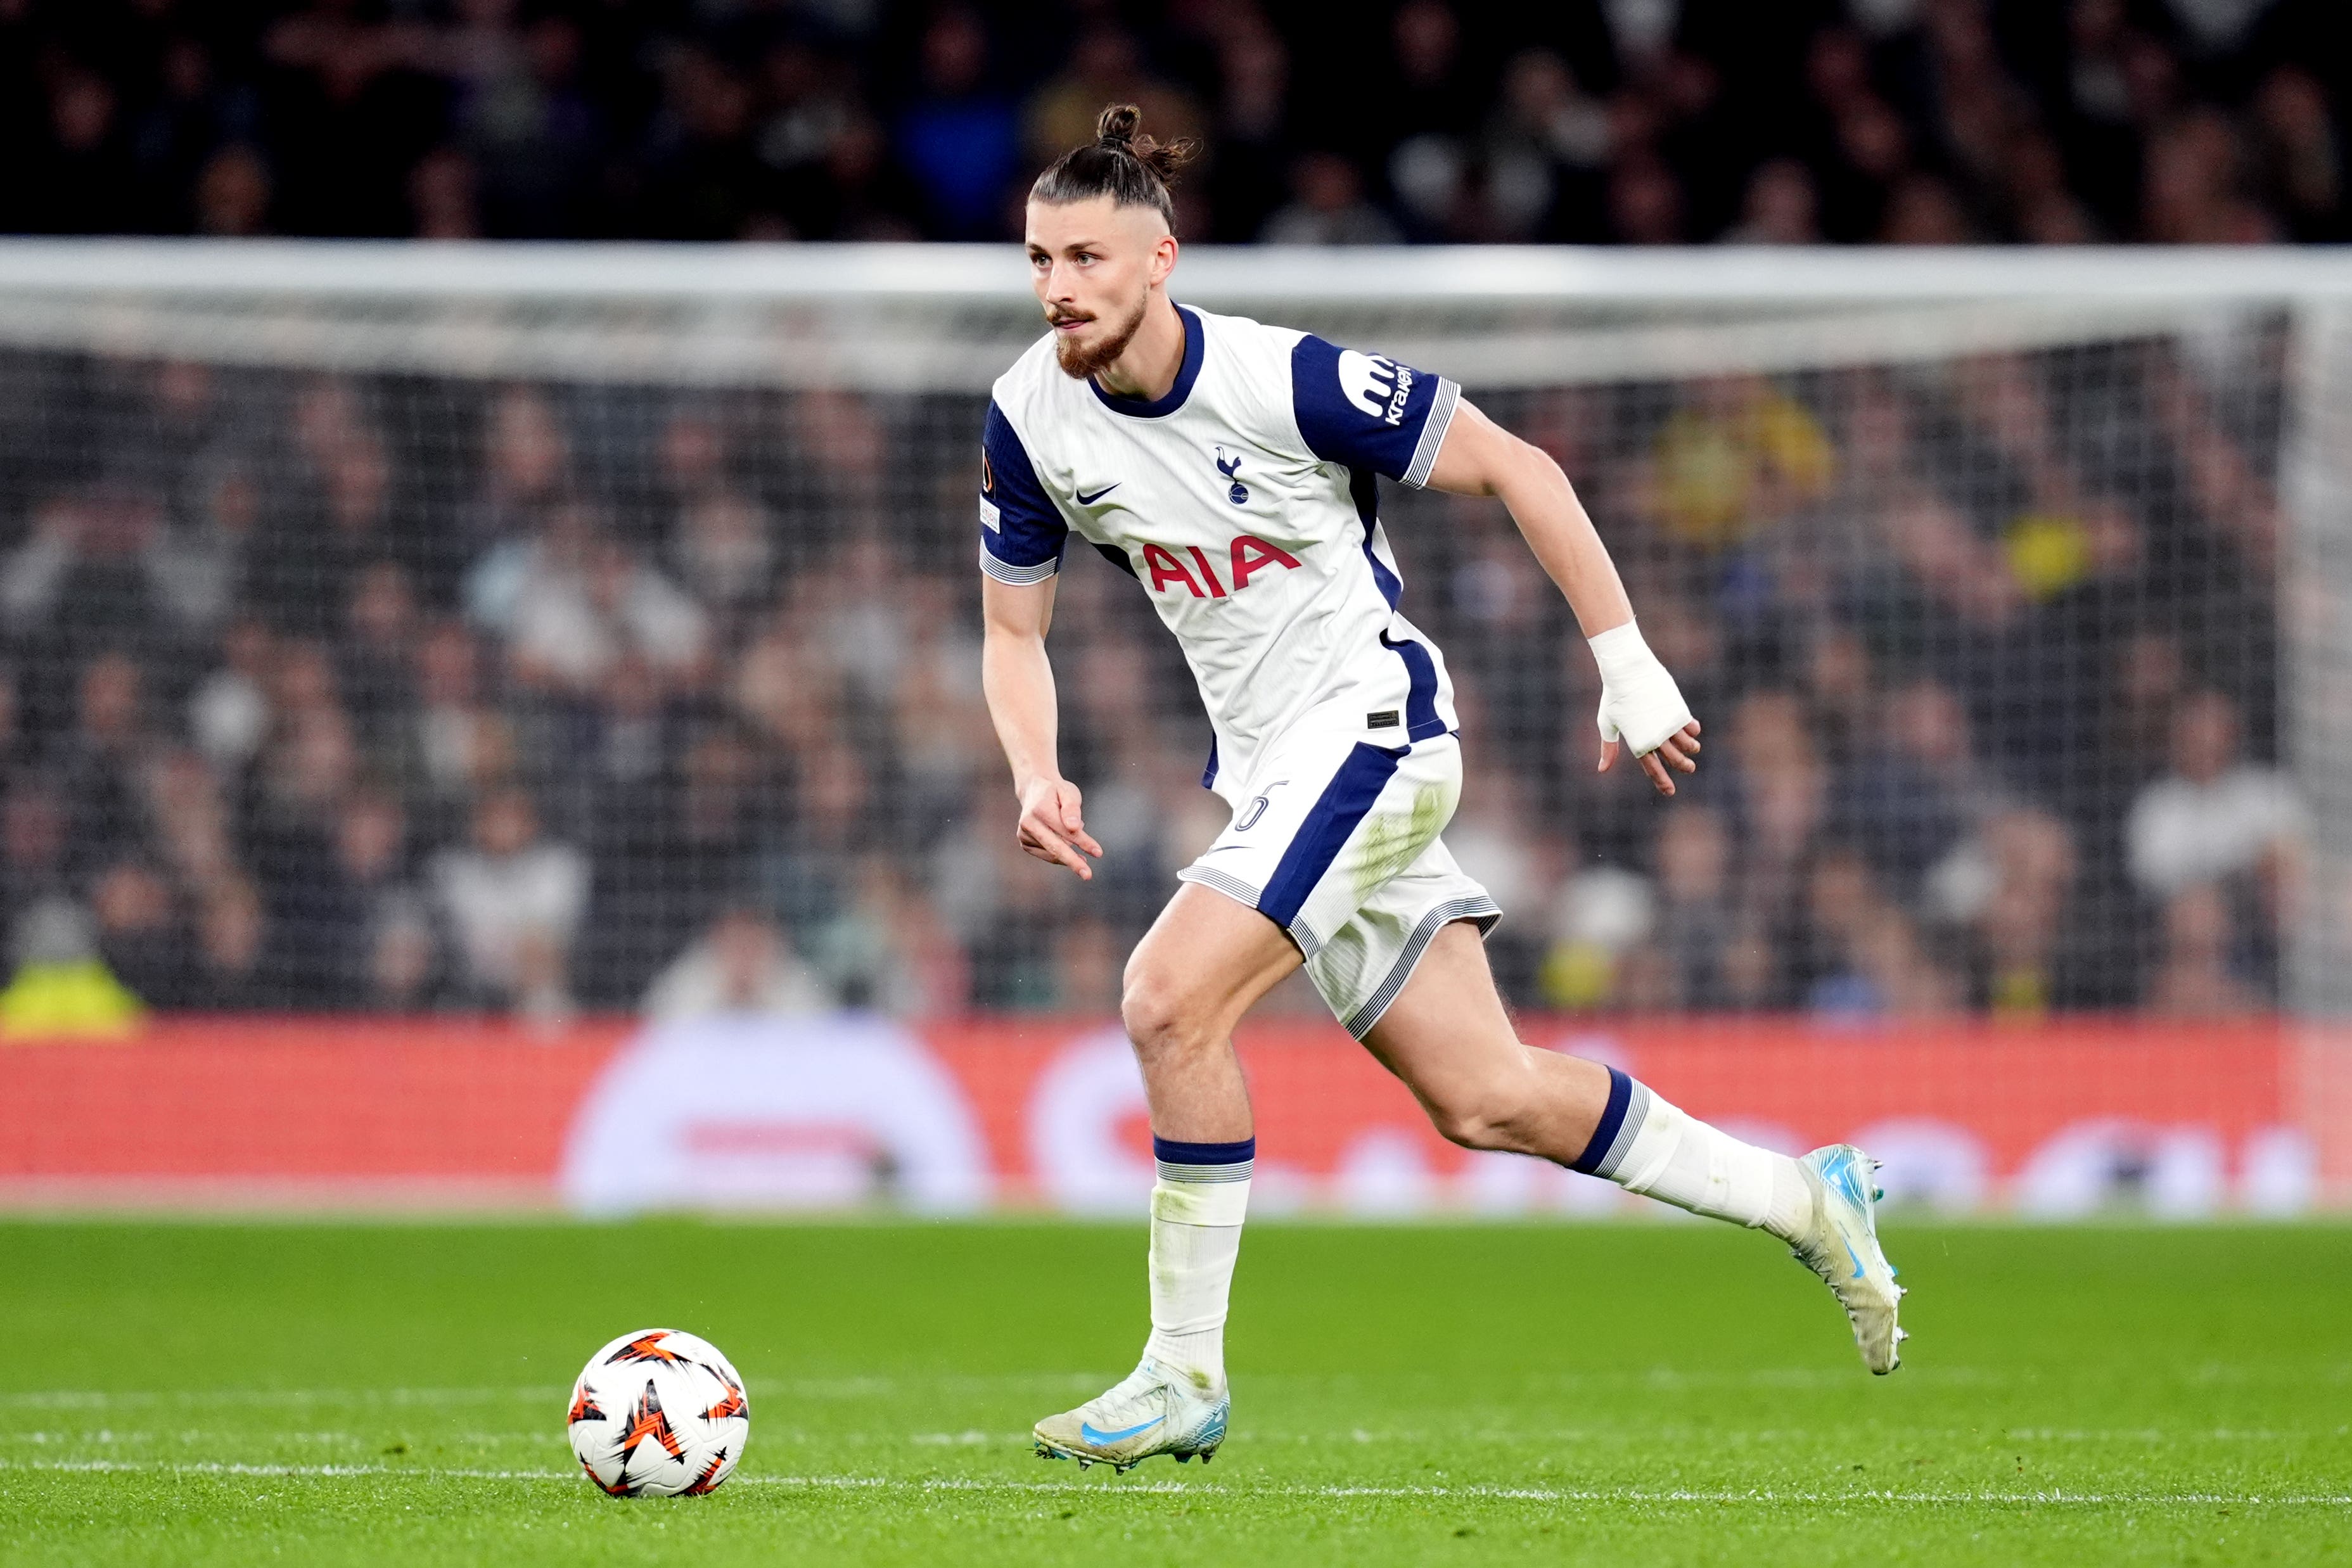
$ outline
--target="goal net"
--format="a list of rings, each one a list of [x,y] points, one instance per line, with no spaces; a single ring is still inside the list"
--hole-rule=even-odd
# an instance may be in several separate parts
[[[989,384],[1038,330],[1017,254],[967,247],[453,247],[14,243],[0,249],[0,868],[14,978],[0,1016],[20,1036],[120,1012],[574,1016],[850,1007],[916,1021],[996,1015],[1114,1019],[1122,958],[1223,815],[1197,782],[1209,736],[1181,661],[1126,576],[1078,551],[1062,574],[1051,645],[1063,685],[1062,758],[1108,854],[1087,885],[1023,858],[978,683],[975,447]],[[1671,804],[1594,765],[1596,681],[1577,628],[1496,502],[1388,488],[1381,500],[1410,613],[1448,653],[1471,780],[1446,841],[1509,912],[1487,949],[1512,1006],[1569,1033],[1658,1016],[1726,1040],[1759,1018],[1822,1034],[2097,1027],[2111,1074],[2179,1077],[2258,1058],[2275,1092],[2210,1160],[2229,1194],[2309,1193],[2350,1110],[2326,1022],[2352,1005],[2352,267],[2297,256],[1188,252],[1174,290],[1186,302],[1295,325],[1455,378],[1482,408],[1561,462],[1618,558],[1647,633],[1707,727],[1705,767]],[[1308,1019],[1320,1004],[1294,984],[1268,1009]]]

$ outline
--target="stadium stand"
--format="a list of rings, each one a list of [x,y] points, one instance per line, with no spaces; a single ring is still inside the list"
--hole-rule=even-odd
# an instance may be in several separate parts
[[[1454,6],[1434,0],[1365,8],[1195,0],[1156,5],[890,5],[873,0],[5,0],[0,26],[0,232],[310,235],[860,239],[1011,237],[1027,173],[1083,135],[1104,101],[1138,101],[1155,131],[1202,137],[1210,155],[1180,214],[1187,237],[1224,241],[1893,242],[2315,242],[2349,237],[2344,129],[2352,68],[2334,0],[1569,0],[1546,7]]]
[[[1113,856],[1083,898],[1013,850],[999,761],[975,688],[969,395],[360,374],[10,346],[0,359],[0,883],[16,1013],[104,1020],[147,1009],[576,1011],[864,1003],[905,1015],[1115,1008],[1120,962],[1215,807],[1188,786],[1207,736],[1176,653],[1091,559],[1066,575],[1055,638],[1071,668],[1065,758]],[[2273,242],[2347,238],[2346,92],[2329,0],[1580,1],[1535,10],[1409,0],[1344,26],[1304,5],[892,6],[858,0],[0,0],[0,229],[12,233],[655,239],[1006,239],[1028,174],[1117,98],[1207,148],[1179,213],[1187,237],[1288,242]],[[1495,507],[1419,494],[1389,501],[1412,614],[1451,651],[1479,788],[1448,837],[1512,913],[1491,947],[1509,997],[1528,1006],[1932,1013],[2138,1007],[2190,1014],[2273,1008],[2304,809],[2276,771],[2278,497],[2287,329],[2270,314],[2158,337],[1952,358],[1932,377],[1888,365],[1503,391],[1482,402],[1558,455],[1611,534],[1660,649],[1710,727],[1709,769],[1671,812],[1590,773],[1590,672],[1564,612]]]
[[[971,485],[980,403],[968,394],[547,382],[306,371],[21,349],[0,352],[1,890],[16,962],[102,963],[140,1002],[161,1009],[512,1009],[541,1018],[729,995],[782,1008],[849,1001],[919,1017],[999,1009],[1113,1010],[1123,955],[1223,815],[1195,782],[1208,737],[1188,674],[1124,576],[1079,551],[1063,576],[1054,636],[1065,689],[1064,760],[1110,854],[1086,887],[1016,851],[1003,767],[978,695]],[[1544,1008],[1802,1009],[1853,1016],[2130,1007],[2206,1013],[2272,1007],[2302,814],[2274,758],[2282,321],[2257,314],[2224,332],[1965,356],[1926,374],[1885,366],[1497,391],[1480,401],[1558,455],[1609,531],[1655,644],[1708,726],[1707,766],[1671,806],[1593,767],[1591,671],[1573,623],[1496,503],[1397,490],[1384,505],[1412,613],[1450,653],[1475,784],[1447,839],[1511,913],[1490,944],[1508,996]]]

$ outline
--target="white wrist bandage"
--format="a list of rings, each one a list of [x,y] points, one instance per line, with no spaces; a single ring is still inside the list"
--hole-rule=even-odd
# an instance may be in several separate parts
[[[1622,740],[1636,757],[1647,755],[1692,721],[1692,716],[1673,678],[1647,647],[1634,622],[1629,622],[1589,639],[1602,681],[1602,695],[1596,721],[1603,740]]]

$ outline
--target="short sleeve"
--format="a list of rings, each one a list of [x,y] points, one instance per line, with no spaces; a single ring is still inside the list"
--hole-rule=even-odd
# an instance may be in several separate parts
[[[980,566],[987,575],[1014,586],[1039,583],[1056,573],[1067,535],[1067,525],[1039,483],[1023,442],[997,404],[992,400],[984,426],[979,510],[981,525]]]
[[[1384,357],[1340,348],[1309,333],[1302,337],[1292,351],[1293,408],[1300,434],[1314,455],[1324,460],[1370,469],[1417,488],[1425,484],[1459,400],[1459,386],[1449,379],[1406,366]]]

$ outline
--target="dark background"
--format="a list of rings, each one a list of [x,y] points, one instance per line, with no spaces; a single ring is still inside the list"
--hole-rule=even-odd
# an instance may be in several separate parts
[[[1064,762],[1112,855],[1086,888],[1023,857],[977,683],[972,461],[982,405],[968,395],[642,387],[267,369],[14,347],[0,350],[0,923],[16,978],[89,961],[151,1007],[519,1010],[710,1006],[723,969],[731,1006],[1109,1011],[1126,953],[1222,814],[1195,783],[1207,737],[1190,679],[1128,580],[1080,551],[1058,590]],[[2315,241],[2343,234],[2343,51],[2317,3],[1746,5],[1596,0],[1458,15],[1434,0],[1334,13],[1252,3],[979,8],[814,4],[0,4],[0,227],[42,233],[821,239],[1011,238],[1029,177],[1118,99],[1206,150],[1180,193],[1182,234],[1231,241]],[[1487,949],[1513,1001],[1555,1009],[2246,1012],[2275,1006],[2300,818],[2276,766],[2277,463],[2289,377],[2283,320],[2202,317],[2170,334],[1939,362],[1475,394],[1561,463],[1607,533],[1656,646],[1707,722],[1707,768],[1670,809],[1592,765],[1591,658],[1496,503],[1391,491],[1384,506],[1412,614],[1450,653],[1474,782],[1446,841],[1512,913]]]
[[[534,237],[997,239],[1012,235],[1026,182],[1115,99],[1142,103],[1148,131],[1200,137],[1206,157],[1185,187],[1181,232],[1214,241],[2110,241],[2253,243],[2345,238],[2343,114],[2352,62],[2331,0],[1590,0],[1455,8],[1437,0],[1337,7],[1219,0],[1150,5],[899,5],[866,0],[328,0],[289,6],[247,0],[0,0],[0,228],[10,232]]]

